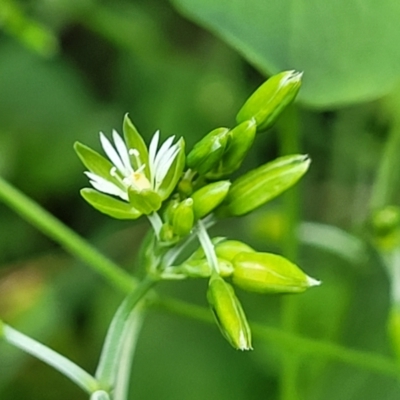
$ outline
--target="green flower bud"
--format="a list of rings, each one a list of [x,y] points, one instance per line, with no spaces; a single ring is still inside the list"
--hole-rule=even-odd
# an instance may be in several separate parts
[[[190,198],[188,198],[179,203],[176,207],[173,208],[172,215],[173,213],[172,222],[172,227],[175,234],[181,237],[183,237],[189,234],[193,228],[194,220],[193,200]]]
[[[237,254],[244,252],[256,252],[251,247],[244,243],[236,240],[227,240],[217,244],[215,247],[215,251],[217,256],[232,262],[234,258]]]
[[[219,181],[207,185],[194,192],[192,195],[193,203],[193,209],[196,220],[204,217],[214,210],[218,206],[220,205],[227,195],[232,182],[226,181]]]
[[[223,335],[234,348],[242,350],[248,350],[252,349],[251,342],[251,332],[246,317],[239,301],[237,298],[231,285],[224,281],[220,276],[214,274],[210,277],[209,286],[207,294],[207,298],[218,326]]]
[[[107,215],[117,219],[135,219],[139,218],[143,213],[133,207],[133,205],[120,200],[116,199],[90,188],[86,188],[81,190],[81,194],[84,199],[93,207],[99,211]]]
[[[188,155],[186,160],[187,162],[187,166],[192,169],[197,171],[200,175],[204,175],[216,166],[221,159],[228,141],[228,135],[229,129],[225,128],[217,128],[209,133],[197,143]]]
[[[240,123],[253,118],[256,120],[258,133],[271,127],[285,108],[294,100],[300,88],[301,84],[302,73],[291,71],[285,71],[271,77],[252,94],[240,110],[236,118],[237,122]]]
[[[223,206],[220,211],[220,216],[233,215],[237,216],[243,215],[261,206],[276,197],[296,183],[305,173],[308,169],[310,161],[307,155],[291,155],[278,158],[239,177],[231,186]]]
[[[252,145],[256,134],[256,124],[254,119],[245,121],[228,132],[229,140],[222,158],[216,167],[205,176],[210,179],[221,179],[221,178],[229,175],[239,168],[242,162]]]
[[[400,246],[400,207],[389,205],[374,212],[371,218],[370,225],[375,245],[380,249],[384,251],[390,251]]]
[[[282,256],[270,253],[260,253],[256,252],[252,253],[244,252],[246,253],[239,253],[233,260],[234,271],[232,278],[234,284],[246,290],[261,293],[298,293],[303,292],[310,287],[319,285],[320,282],[308,276],[299,268],[294,264]]]
[[[180,273],[192,278],[207,278],[211,276],[213,271],[210,265],[206,259],[202,258],[203,259],[190,259],[180,265],[178,269],[179,273]],[[218,257],[217,259],[218,263],[219,275],[225,277],[232,275],[233,271],[233,265],[228,261]]]
[[[172,227],[169,223],[164,223],[161,228],[160,230],[159,237],[161,242],[165,242],[169,244],[171,243],[171,244],[178,241],[179,239],[180,238],[176,237],[174,231]]]
[[[158,193],[155,192],[151,189],[144,189],[138,190],[132,187],[128,188],[129,201],[133,207],[134,207],[142,213],[148,215],[155,211],[159,210],[162,204],[162,200]]]

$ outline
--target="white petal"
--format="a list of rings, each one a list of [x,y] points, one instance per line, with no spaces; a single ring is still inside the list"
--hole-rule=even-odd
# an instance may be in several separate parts
[[[175,137],[176,136],[171,136],[166,140],[160,148],[158,152],[155,160],[155,164],[157,164],[160,159],[164,157],[164,155],[170,148]]]
[[[161,184],[169,170],[178,153],[179,153],[180,148],[177,144],[169,149],[168,150],[164,155],[164,158],[159,160],[159,162],[157,162],[155,174],[156,176],[155,189],[157,190]]]
[[[159,131],[157,131],[153,136],[149,148],[149,166],[151,177],[151,183],[153,184],[155,174],[154,167],[155,160],[156,156],[159,138]]]
[[[111,161],[118,169],[119,171],[125,175],[125,168],[123,162],[122,162],[120,157],[113,147],[109,141],[101,131],[100,133],[100,138],[102,146],[104,150],[108,157]]]
[[[133,173],[133,170],[131,165],[127,147],[126,147],[125,143],[121,137],[116,130],[113,130],[113,138],[115,145],[115,146],[122,161],[125,167],[125,170],[127,175]]]
[[[101,192],[117,196],[125,200],[128,200],[128,197],[124,191],[114,184],[97,175],[90,173],[86,173],[86,175],[90,178],[90,182],[94,188]]]

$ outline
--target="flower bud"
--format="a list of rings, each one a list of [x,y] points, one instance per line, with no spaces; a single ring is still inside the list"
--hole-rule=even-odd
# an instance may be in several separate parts
[[[370,227],[375,245],[381,250],[386,251],[390,251],[400,246],[400,208],[392,205],[388,205],[374,212],[370,221]]]
[[[236,216],[243,215],[261,206],[276,197],[296,183],[305,173],[308,169],[310,161],[307,155],[291,155],[278,158],[239,177],[231,186],[228,194],[220,212],[221,216],[230,215]]]
[[[261,293],[298,293],[303,292],[310,287],[319,285],[320,282],[308,276],[299,268],[294,264],[282,256],[270,253],[260,253],[256,252],[250,253],[239,253],[233,260],[234,271],[232,278],[234,284],[246,290]]]
[[[242,162],[252,145],[256,134],[256,124],[254,119],[245,121],[229,131],[228,135],[229,137],[228,143],[225,150],[222,158],[214,169],[207,173],[206,177],[213,180],[222,178],[229,175],[239,168]]]
[[[209,263],[205,257],[201,259],[190,259],[181,264],[178,269],[179,273],[181,273],[189,277],[194,278],[207,278],[211,276],[213,271]],[[218,257],[217,259],[218,265],[219,275],[225,277],[232,275],[233,271],[233,265],[228,261]]]
[[[179,203],[175,208],[174,206],[172,213],[173,213],[172,220],[172,227],[175,234],[181,237],[188,235],[191,231],[193,227],[194,222],[193,201],[191,198],[188,198]]]
[[[159,210],[162,204],[162,201],[158,193],[155,192],[151,189],[144,189],[138,190],[131,186],[128,191],[129,201],[132,205],[134,207],[142,213],[148,215],[155,211]]]
[[[188,155],[186,160],[187,162],[187,166],[192,169],[197,171],[200,175],[204,175],[216,166],[221,159],[228,141],[228,135],[229,129],[225,128],[217,128],[209,133],[197,143]]]
[[[291,71],[285,71],[271,77],[252,94],[240,110],[236,118],[237,122],[240,123],[253,118],[256,120],[258,132],[263,131],[271,127],[285,108],[294,100],[300,88],[301,84],[302,73]]]
[[[244,252],[256,252],[251,247],[244,243],[236,240],[227,240],[217,244],[215,247],[215,251],[217,256],[229,261],[233,260],[237,254]]]
[[[93,207],[99,211],[107,215],[117,219],[136,219],[140,217],[143,213],[138,210],[131,204],[121,201],[99,192],[93,189],[86,188],[81,190],[81,194],[84,199]]]
[[[178,241],[179,239],[175,234],[172,227],[169,223],[164,223],[161,228],[159,234],[160,241],[168,244],[172,244]]]
[[[242,350],[248,350],[252,349],[251,344],[251,332],[246,317],[239,301],[237,298],[231,285],[224,281],[220,276],[213,274],[210,279],[207,294],[207,298],[215,318],[217,324],[222,334],[234,348]]]
[[[194,192],[192,195],[193,203],[193,209],[196,220],[204,217],[214,210],[218,205],[220,205],[227,195],[232,182],[226,181],[219,181],[207,185]]]

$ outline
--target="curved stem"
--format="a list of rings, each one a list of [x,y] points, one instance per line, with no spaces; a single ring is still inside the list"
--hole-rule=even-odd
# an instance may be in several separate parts
[[[69,378],[84,390],[90,394],[100,389],[100,383],[92,376],[70,360],[44,345],[27,336],[5,324],[3,324],[1,337],[5,339],[5,341],[43,361]]]
[[[291,356],[301,355],[303,359],[318,358],[328,359],[332,361],[342,362],[360,369],[374,372],[400,379],[400,365],[395,361],[387,357],[378,354],[356,350],[333,343],[325,341],[307,338],[284,330],[272,327],[267,327],[258,323],[250,322],[251,329],[255,337],[271,343],[275,346],[279,346]],[[212,324],[214,320],[208,309],[172,298],[162,297],[152,304],[161,309],[189,318]]]
[[[398,188],[400,161],[398,154],[398,150],[400,147],[400,122],[397,116],[393,117],[397,119],[394,124],[389,133],[389,137],[386,142],[380,162],[378,166],[378,170],[372,190],[370,203],[370,207],[373,211],[391,203],[393,195]]]
[[[300,219],[300,206],[299,197],[300,195],[298,186],[294,186],[283,194],[284,208],[284,212],[287,217],[287,231],[284,237],[283,244],[283,252],[285,256],[295,262],[298,255],[298,247],[297,232]],[[294,106],[288,108],[283,118],[278,122],[280,151],[281,155],[300,153],[298,111]],[[283,360],[281,376],[281,396],[282,400],[296,400],[299,396],[297,392],[297,382],[299,358],[287,353],[283,355]],[[282,298],[283,303],[282,314],[282,326],[285,331],[290,332],[295,332],[297,319],[297,299],[293,296],[287,296]]]
[[[108,330],[95,376],[103,386],[109,390],[114,387],[117,379],[121,359],[124,355],[122,351],[125,346],[132,350],[132,344],[125,342],[130,340],[128,333],[131,331],[133,326],[132,313],[134,309],[156,282],[153,278],[147,277],[138,284],[135,288],[124,300],[116,312]],[[123,381],[127,384],[127,380]],[[124,389],[120,388],[121,392]]]
[[[68,252],[84,262],[101,275],[109,282],[117,288],[125,292],[131,291],[135,282],[131,276],[112,261],[103,255],[75,232],[69,228],[39,205],[0,177],[0,199],[23,218],[32,224],[39,230],[50,238],[61,245]]]

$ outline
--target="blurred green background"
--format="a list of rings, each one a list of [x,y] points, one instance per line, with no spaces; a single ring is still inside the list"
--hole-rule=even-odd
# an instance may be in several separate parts
[[[400,3],[390,0],[289,2],[253,0],[137,0],[0,0],[0,175],[5,178],[134,274],[134,263],[141,240],[148,227],[146,221],[132,222],[115,221],[91,209],[80,197],[79,190],[87,184],[83,169],[71,146],[77,140],[99,150],[98,131],[120,130],[126,111],[147,140],[159,128],[163,137],[172,135],[185,136],[189,150],[200,137],[217,126],[232,126],[238,109],[251,92],[271,74],[287,69],[304,70],[304,84],[295,107],[286,113],[275,128],[258,138],[241,171],[266,162],[291,148],[311,155],[312,168],[296,189],[247,217],[222,222],[212,232],[246,241],[260,251],[274,251],[297,257],[298,264],[309,274],[323,281],[323,285],[302,295],[289,297],[252,295],[238,291],[249,319],[276,328],[291,313],[291,322],[282,325],[305,336],[394,357],[386,329],[390,301],[390,282],[377,250],[369,243],[366,223],[373,208],[399,203],[399,174],[400,98],[398,94],[400,51]],[[399,382],[392,377],[316,357],[303,357],[298,361],[293,397],[280,396],[286,349],[256,337],[253,352],[243,353],[231,349],[214,326],[153,309],[146,318],[132,372],[132,398],[143,400],[263,399],[352,400],[399,399]],[[0,316],[6,322],[63,353],[92,372],[95,368],[107,326],[122,296],[0,202]],[[54,370],[5,344],[0,342],[0,399],[27,400],[84,399],[88,396]],[[204,281],[161,284],[160,292],[206,307]],[[292,200],[298,204],[301,223],[294,227],[295,217],[287,208]],[[295,249],[289,244],[292,237],[299,239]]]

